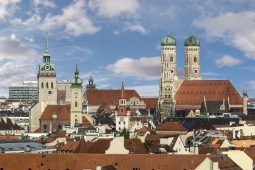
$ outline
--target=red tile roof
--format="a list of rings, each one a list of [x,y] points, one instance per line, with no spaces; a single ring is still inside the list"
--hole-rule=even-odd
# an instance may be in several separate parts
[[[59,151],[64,152],[74,152],[78,149],[80,141],[69,141],[62,147],[61,147]]]
[[[58,117],[58,120],[61,121],[70,121],[70,106],[64,105],[47,105],[47,106],[44,111],[40,119],[41,120],[52,120],[52,116],[54,112]]]
[[[186,131],[186,129],[182,127],[182,125],[180,123],[176,122],[166,122],[166,123],[158,125],[156,128],[156,131]]]
[[[184,80],[180,87],[175,96],[176,104],[179,105],[200,105],[204,100],[204,96],[207,102],[208,101],[223,101],[223,99],[228,100],[229,97],[230,104],[242,104],[242,99],[241,97],[235,88],[231,83],[229,80]]]
[[[103,89],[87,89],[86,94],[89,106],[90,105],[99,105],[103,103],[108,103],[106,104],[114,105],[118,104],[119,100],[121,96],[121,90]],[[127,100],[130,100],[131,97],[136,97],[139,99],[141,99],[140,95],[135,91],[137,90],[125,90],[125,95]]]
[[[93,127],[93,126],[85,116],[82,116],[82,123],[85,128],[89,128]]]
[[[147,110],[148,109],[156,109],[157,108],[158,98],[143,98],[141,99],[145,102]]]
[[[123,155],[117,154],[113,155],[109,154],[49,154],[41,155],[43,154],[8,154],[0,154],[0,167],[4,169],[29,169],[70,169],[74,170],[85,169],[96,169],[97,166],[102,166],[113,165],[116,169],[121,170],[125,170],[137,168],[142,169],[154,169],[156,170],[163,169],[165,170],[170,168],[176,170],[192,169],[196,169],[207,157],[206,155],[175,155],[153,154],[129,154]]]

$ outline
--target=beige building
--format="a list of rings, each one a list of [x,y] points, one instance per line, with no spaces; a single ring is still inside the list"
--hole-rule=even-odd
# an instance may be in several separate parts
[[[48,104],[56,105],[57,103],[57,85],[56,78],[55,65],[51,63],[50,59],[50,55],[48,47],[48,39],[47,37],[45,49],[43,56],[43,63],[39,65],[38,75],[37,76],[38,80],[39,96],[39,101],[33,106],[32,107],[30,111],[30,131],[32,132],[40,128],[40,124],[39,120],[42,114],[42,113]]]
[[[75,76],[71,81],[71,116],[71,128],[77,126],[82,123],[82,118],[83,108],[82,110],[83,104],[83,92],[82,81],[79,77],[79,71],[76,64],[75,75]]]
[[[167,117],[171,115],[174,115],[175,106],[174,95],[176,91],[177,82],[178,78],[177,74],[176,53],[176,42],[175,38],[169,35],[168,35],[161,40],[161,74],[159,92],[160,96],[159,97],[159,103],[161,115],[161,119],[163,120]]]
[[[185,62],[184,69],[185,67],[184,74],[184,79],[187,80],[199,80],[201,79],[200,74],[200,43],[197,37],[193,36],[191,36],[186,39],[184,44],[185,46]]]

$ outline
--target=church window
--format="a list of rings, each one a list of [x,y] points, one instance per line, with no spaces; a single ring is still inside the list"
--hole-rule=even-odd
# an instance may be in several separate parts
[[[171,73],[174,73],[174,70],[171,70]]]
[[[173,57],[171,55],[170,60],[170,62],[173,62]]]
[[[51,88],[53,88],[53,82],[51,82]]]
[[[194,73],[197,74],[198,70],[196,69],[195,68]]]
[[[47,89],[49,86],[47,81],[46,86]]]
[[[43,126],[45,130],[47,129],[47,125],[45,123],[44,126]]]
[[[194,57],[194,62],[197,62],[197,57]]]
[[[62,128],[62,127],[59,123],[58,128],[60,131]]]
[[[41,88],[44,88],[44,83],[42,81],[41,86]]]
[[[75,101],[75,107],[78,107],[78,103],[79,102]]]

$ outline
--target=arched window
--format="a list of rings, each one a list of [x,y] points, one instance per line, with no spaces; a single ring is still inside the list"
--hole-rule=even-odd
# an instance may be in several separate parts
[[[51,88],[53,88],[53,82],[51,82]]]
[[[42,81],[41,86],[41,88],[44,88],[44,83]]]
[[[78,107],[78,102],[76,100],[75,105],[75,107]]]
[[[48,81],[46,84],[46,88],[49,88]]]

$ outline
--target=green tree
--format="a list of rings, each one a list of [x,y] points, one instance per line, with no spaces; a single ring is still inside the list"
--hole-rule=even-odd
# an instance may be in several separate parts
[[[129,139],[130,138],[130,134],[129,130],[128,130],[124,128],[122,132],[121,131],[120,136],[124,136],[124,139]]]

